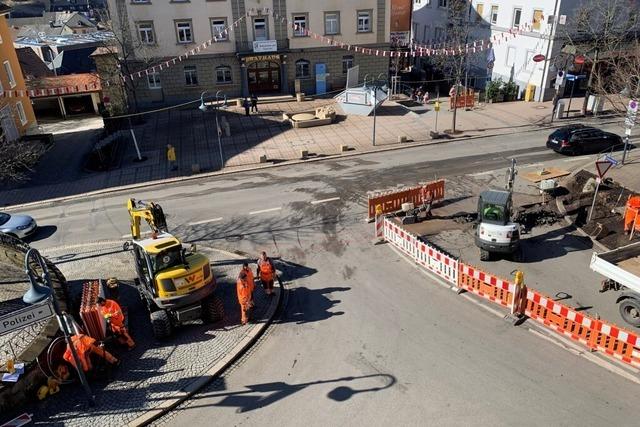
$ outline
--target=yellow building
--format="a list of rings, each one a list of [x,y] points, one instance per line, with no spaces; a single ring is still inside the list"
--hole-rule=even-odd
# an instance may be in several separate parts
[[[24,79],[15,50],[6,17],[11,8],[0,2],[0,120],[0,141],[4,139],[10,141],[15,140],[24,135],[28,129],[36,124],[34,112],[28,95]],[[16,96],[14,91],[24,91],[24,96]]]

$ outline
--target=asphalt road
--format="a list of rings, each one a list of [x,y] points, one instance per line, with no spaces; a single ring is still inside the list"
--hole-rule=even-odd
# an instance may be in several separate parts
[[[33,246],[41,248],[105,239],[120,239],[129,232],[125,203],[127,196],[159,201],[169,215],[169,228],[187,241],[204,241],[227,250],[240,250],[256,254],[263,249],[278,259],[288,278],[295,280],[284,313],[262,344],[219,385],[205,392],[172,414],[171,425],[344,425],[636,425],[640,411],[636,397],[638,385],[521,328],[516,327],[431,281],[385,245],[372,246],[372,226],[364,223],[366,191],[399,184],[505,168],[510,157],[516,156],[520,164],[567,160],[541,147],[547,132],[530,132],[513,137],[480,139],[269,169],[146,189],[133,194],[113,194],[37,208],[30,211],[43,227]]]

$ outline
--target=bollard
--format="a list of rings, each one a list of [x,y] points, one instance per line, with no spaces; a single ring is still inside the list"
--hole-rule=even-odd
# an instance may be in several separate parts
[[[307,158],[309,153],[308,150],[300,150],[300,154],[302,159],[306,159]]]
[[[403,135],[398,135],[397,138],[397,142],[400,143],[406,143],[407,141],[407,137]]]
[[[349,146],[347,145],[341,145],[340,148],[341,152],[345,152],[349,151]]]
[[[265,155],[261,155],[259,158],[259,163],[266,163],[267,161],[267,156]]]
[[[195,174],[200,173],[200,168],[199,164],[195,163],[191,165],[191,172]]]

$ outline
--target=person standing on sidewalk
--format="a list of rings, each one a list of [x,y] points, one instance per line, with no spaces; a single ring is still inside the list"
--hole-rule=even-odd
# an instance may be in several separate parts
[[[422,100],[423,105],[426,106],[427,106],[430,99],[429,91],[427,90],[425,90]]]
[[[266,294],[269,296],[273,295],[274,282],[275,270],[272,260],[268,257],[267,258],[266,252],[263,251],[260,258],[258,259],[257,264],[258,265],[256,274],[259,275],[262,284]]]
[[[253,112],[257,113],[258,111],[258,106],[257,108],[258,102],[258,97],[253,92],[251,95],[251,112]]]
[[[245,116],[249,116],[250,114],[250,104],[249,100],[245,97],[243,102],[243,106],[245,110]]]
[[[174,171],[178,169],[175,149],[171,144],[167,144],[167,160],[169,164],[170,168],[170,170]]]
[[[252,296],[254,288],[253,282],[250,282],[247,274],[244,269],[240,271],[236,286],[238,300],[241,312],[241,324],[243,325],[247,324],[251,317],[251,311],[253,304]]]

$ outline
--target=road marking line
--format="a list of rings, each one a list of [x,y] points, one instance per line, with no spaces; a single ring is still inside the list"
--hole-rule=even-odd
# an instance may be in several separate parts
[[[340,200],[340,197],[335,197],[331,198],[311,201],[311,204],[318,204],[323,203]]]
[[[253,215],[257,214],[270,212],[277,211],[282,209],[282,207],[275,207],[277,208],[273,208],[261,210],[249,212],[249,215]]]
[[[215,218],[204,220],[188,223],[189,226],[192,226],[204,224],[214,222],[220,221],[224,218],[220,217],[216,217],[218,218]]]

